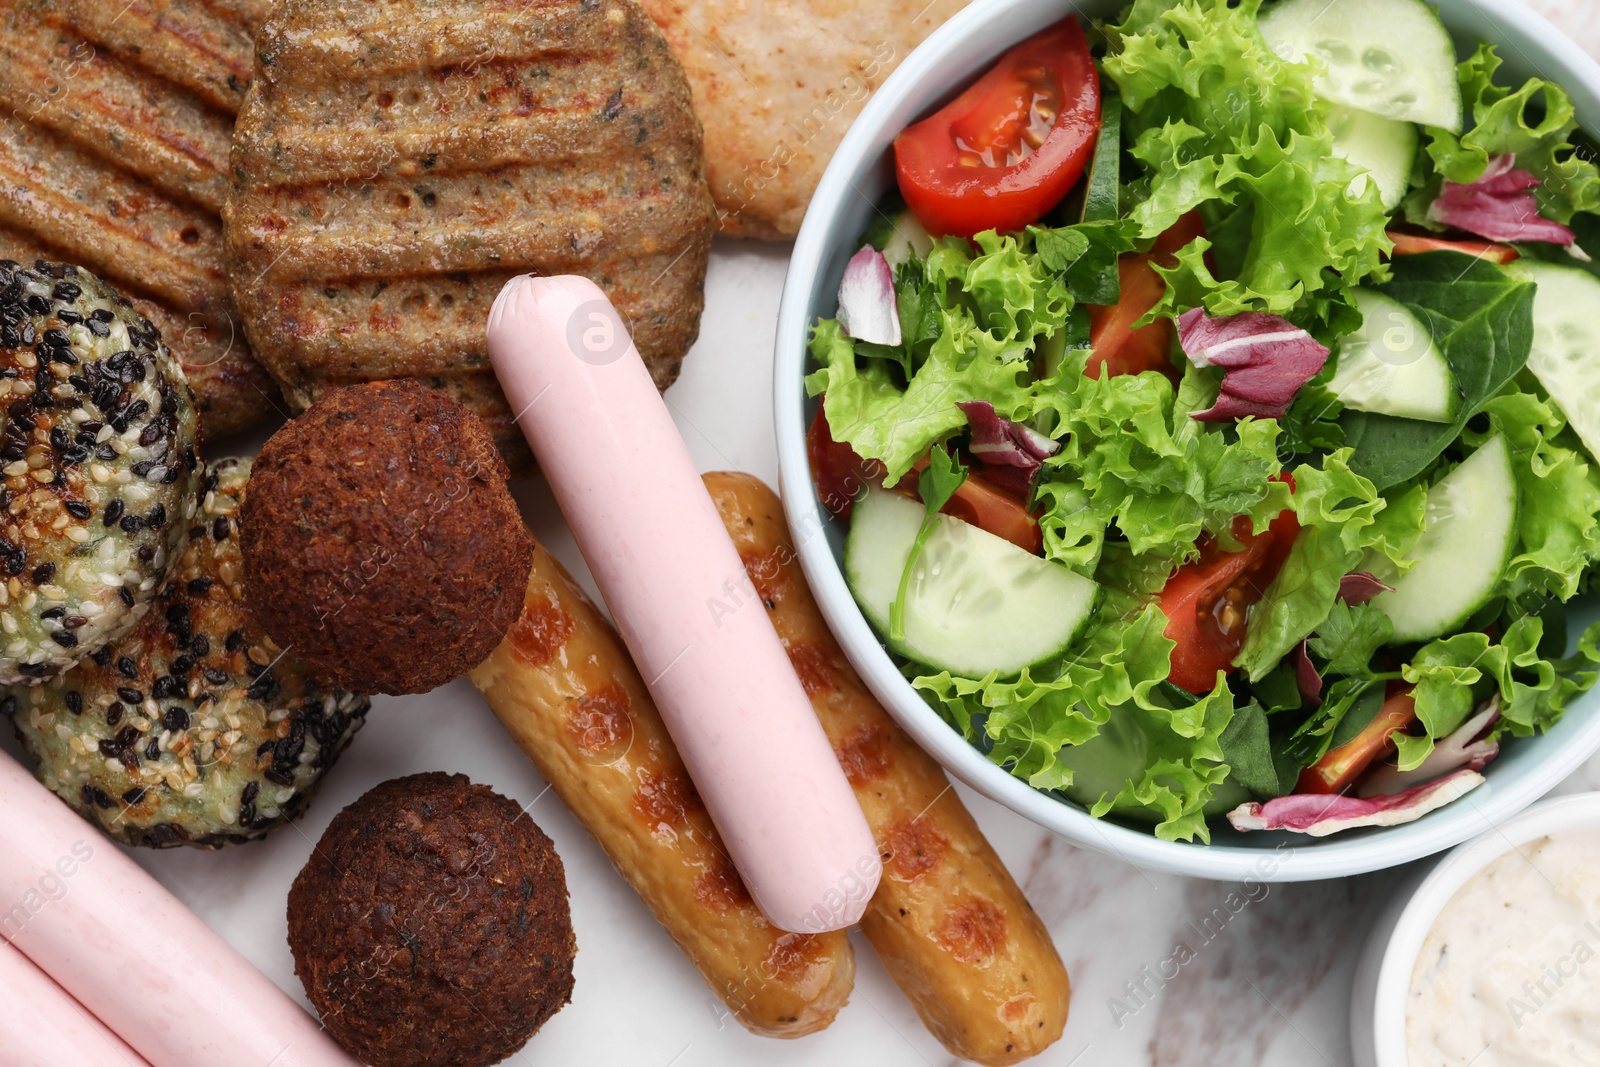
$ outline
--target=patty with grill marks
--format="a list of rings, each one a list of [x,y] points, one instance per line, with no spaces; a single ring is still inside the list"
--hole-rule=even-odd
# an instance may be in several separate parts
[[[659,388],[669,386],[697,332],[715,214],[704,174],[701,134],[684,75],[654,24],[632,0],[284,0],[258,35],[258,61],[232,146],[234,184],[224,211],[224,234],[234,294],[254,349],[297,410],[337,385],[410,376],[442,390],[482,415],[514,470],[526,470],[531,458],[494,379],[483,338],[487,312],[503,283],[519,273],[577,273],[596,280],[620,311]]]
[[[324,774],[363,723],[370,703],[366,697],[324,683],[270,641],[245,605],[238,515],[250,473],[250,462],[226,459],[211,465],[186,547],[152,610],[128,636],[96,648],[76,669],[41,685],[0,691],[0,713],[8,715],[42,782],[115,839],[131,845],[217,847],[256,839],[301,813]]]
[[[196,392],[203,428],[212,438],[241,430],[273,414],[278,405],[276,385],[252,356],[227,288],[218,215],[227,190],[226,166],[234,113],[247,87],[252,59],[251,30],[261,16],[262,0],[105,3],[100,0],[24,0],[0,13],[0,255],[26,264],[39,260],[76,262],[114,284],[161,332]]]

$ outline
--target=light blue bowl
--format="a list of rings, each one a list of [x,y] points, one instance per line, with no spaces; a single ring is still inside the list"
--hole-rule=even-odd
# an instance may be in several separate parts
[[[1600,748],[1600,693],[1579,699],[1548,735],[1511,742],[1486,772],[1487,782],[1463,799],[1412,823],[1318,839],[1283,832],[1239,834],[1217,819],[1211,846],[1161,841],[1145,828],[1090,817],[1083,808],[1038,791],[1001,769],[951,729],[905,680],[854,603],[840,568],[844,528],[818,501],[809,469],[804,434],[815,408],[803,389],[808,329],[817,318],[834,315],[838,280],[881,195],[893,186],[891,143],[900,130],[956,94],[1007,48],[1072,12],[1090,18],[1115,16],[1123,0],[977,0],[917,48],[875,94],[844,139],[817,189],[795,245],[779,315],[775,361],[775,420],[784,505],[802,565],[825,617],[864,681],[904,728],[959,781],[1075,843],[1148,868],[1219,880],[1297,881],[1346,876],[1386,868],[1442,851],[1480,833],[1532,803]],[[1569,91],[1585,128],[1600,134],[1600,67],[1555,27],[1514,0],[1441,0],[1441,18],[1468,51],[1483,39],[1499,45],[1509,78],[1546,77]],[[1592,604],[1573,609],[1573,631],[1600,615]]]

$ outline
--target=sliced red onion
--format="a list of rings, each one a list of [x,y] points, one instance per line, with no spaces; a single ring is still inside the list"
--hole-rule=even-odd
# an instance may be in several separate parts
[[[1323,680],[1310,658],[1308,650],[1308,640],[1303,639],[1298,646],[1295,660],[1296,678],[1299,690],[1304,700],[1315,706],[1319,706],[1323,703],[1321,695]]]
[[[991,403],[984,401],[967,401],[956,404],[967,417],[972,432],[968,452],[983,465],[982,475],[985,479],[1019,496],[1028,497],[1044,460],[1060,450],[1061,444],[1026,425],[998,415]]]
[[[1341,579],[1338,598],[1353,606],[1365,605],[1380,593],[1393,591],[1393,587],[1384,583],[1368,572],[1352,572]]]
[[[837,318],[845,334],[857,340],[892,346],[901,344],[902,336],[892,269],[882,253],[868,245],[861,248],[848,262],[839,286]]]
[[[1238,831],[1286,830],[1321,838],[1344,830],[1372,826],[1391,826],[1413,821],[1459,798],[1485,781],[1482,775],[1470,769],[1462,769],[1444,777],[1392,796],[1361,798],[1339,795],[1299,794],[1276,798],[1265,803],[1252,802],[1241,805],[1228,814],[1229,823]]]
[[[1359,783],[1358,794],[1363,797],[1393,795],[1464,768],[1479,772],[1498,755],[1499,742],[1484,737],[1501,715],[1500,697],[1497,693],[1479,712],[1450,735],[1436,743],[1435,747],[1419,766],[1409,771],[1400,771],[1396,765],[1386,763],[1374,769]]]
[[[1220,318],[1209,317],[1199,307],[1184,314],[1179,321],[1179,337],[1185,354],[1196,367],[1218,366],[1226,371],[1216,405],[1191,417],[1203,421],[1227,421],[1250,416],[1266,419],[1281,418],[1301,386],[1321,371],[1331,353],[1308,333],[1278,316],[1255,312]]]
[[[1572,247],[1576,235],[1567,227],[1540,216],[1538,201],[1532,191],[1543,183],[1529,171],[1515,169],[1515,154],[1507,154],[1493,158],[1483,176],[1468,185],[1445,180],[1440,195],[1427,211],[1430,220],[1498,242],[1542,242]]]

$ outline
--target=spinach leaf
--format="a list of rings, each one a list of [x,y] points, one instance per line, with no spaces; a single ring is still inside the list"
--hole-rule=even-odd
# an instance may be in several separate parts
[[[1228,765],[1230,772],[1227,780],[1247,790],[1258,799],[1266,800],[1293,792],[1300,765],[1273,747],[1267,714],[1258,702],[1252,701],[1238,708],[1219,740],[1224,762]]]
[[[1382,706],[1385,688],[1384,683],[1357,679],[1342,679],[1330,688],[1325,703],[1300,726],[1282,747],[1283,753],[1305,766],[1313,764],[1328,752],[1353,740],[1375,716]]]
[[[1534,285],[1513,280],[1498,265],[1455,252],[1437,252],[1396,258],[1392,265],[1394,280],[1379,289],[1411,310],[1425,324],[1455,377],[1464,398],[1456,421],[1449,425],[1348,410],[1340,418],[1346,445],[1356,449],[1350,466],[1381,490],[1421,475],[1460,435],[1467,421],[1525,366],[1531,347]]]

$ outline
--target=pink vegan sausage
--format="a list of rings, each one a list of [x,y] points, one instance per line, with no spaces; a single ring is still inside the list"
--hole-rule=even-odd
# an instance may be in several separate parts
[[[0,934],[155,1067],[357,1067],[309,1015],[163,887],[5,754],[0,752]]]
[[[0,995],[6,1008],[0,1012],[0,1067],[148,1067],[148,1063],[80,1005],[16,948],[0,939]]]
[[[488,350],[506,396],[689,771],[755,903],[774,925],[793,932],[814,933],[850,926],[862,916],[882,872],[878,851],[856,800],[767,615],[763,610],[725,611],[726,586],[744,582],[744,568],[669,414],[616,312],[596,285],[582,278],[518,278],[507,283],[494,304],[488,323]]]

